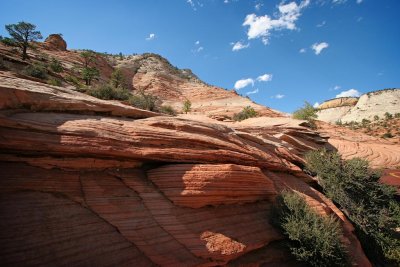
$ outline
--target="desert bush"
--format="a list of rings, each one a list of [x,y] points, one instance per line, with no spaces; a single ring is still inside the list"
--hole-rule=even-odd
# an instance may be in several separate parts
[[[23,74],[33,77],[41,79],[46,79],[47,77],[47,69],[45,65],[37,63],[36,63],[26,67],[23,71]]]
[[[91,88],[88,90],[88,94],[97,98],[105,100],[128,100],[131,94],[130,93],[127,89],[117,88],[115,88],[107,84],[106,84]]]
[[[310,121],[311,120],[315,120],[317,117],[317,113],[316,115],[317,110],[309,103],[306,100],[304,104],[304,105],[293,113],[293,118],[295,119],[306,120]]]
[[[148,94],[143,91],[139,91],[139,92],[131,96],[130,96],[129,100],[128,100],[131,105],[138,108],[147,110],[152,111],[157,111],[160,104],[160,101],[157,96],[151,95],[153,94]]]
[[[121,69],[118,68],[114,70],[111,75],[110,82],[111,85],[116,88],[122,87],[125,88],[126,86],[126,80],[124,75]]]
[[[69,75],[65,78],[67,82],[72,84],[73,85],[78,89],[80,89],[84,86],[83,85],[79,79],[79,78],[76,77],[71,75]]]
[[[387,111],[384,115],[386,120],[388,120],[393,119],[393,115],[388,112]]]
[[[238,113],[235,113],[233,116],[233,120],[237,121],[241,121],[250,118],[259,116],[258,115],[256,111],[255,111],[253,107],[249,106],[243,108],[243,110]]]
[[[47,81],[48,84],[50,85],[57,86],[61,86],[62,84],[63,83],[59,80],[55,78],[49,78]]]
[[[382,138],[393,138],[394,137],[391,132],[387,131],[389,132],[384,133],[382,136]]]
[[[342,126],[343,124],[341,120],[340,119],[336,121],[335,124],[339,126]]]
[[[395,117],[394,115],[395,118],[400,118],[400,113],[395,113]]]
[[[361,123],[362,127],[366,127],[370,122],[371,124],[371,121],[367,119],[363,118],[365,119],[362,119]]]
[[[400,228],[400,205],[395,199],[395,188],[379,183],[380,174],[370,169],[367,161],[362,159],[356,158],[349,160],[342,160],[340,156],[337,152],[328,152],[324,150],[310,152],[306,155],[307,169],[313,173],[318,175],[318,180],[326,194],[330,198],[340,206],[343,211],[354,224],[356,228],[356,232],[365,251],[372,261],[379,264],[400,264],[400,236],[396,229]]]
[[[190,100],[186,99],[183,104],[182,111],[187,114],[189,111],[190,113],[192,103],[191,102]]]
[[[168,105],[164,105],[160,107],[159,110],[162,113],[171,115],[175,116],[177,113],[173,108],[172,106]]]
[[[303,197],[296,193],[285,191],[277,198],[276,204],[273,210],[273,224],[280,228],[290,241],[288,243],[291,253],[295,256],[297,260],[307,263],[308,266],[313,266],[317,267],[324,266],[348,266],[345,249],[340,240],[342,234],[339,223],[333,216],[322,217],[309,207]]]
[[[61,62],[60,61],[53,57],[51,60],[50,64],[49,65],[50,70],[52,70],[54,72],[59,73],[63,71],[63,67]]]
[[[378,121],[380,119],[378,115],[375,115],[374,118],[375,121]]]

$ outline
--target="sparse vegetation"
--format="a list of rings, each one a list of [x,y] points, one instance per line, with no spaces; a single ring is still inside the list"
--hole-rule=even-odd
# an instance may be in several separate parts
[[[307,167],[308,170],[318,175],[319,182],[328,197],[338,204],[343,211],[354,224],[356,228],[356,232],[367,254],[375,263],[383,265],[392,263],[395,264],[400,264],[400,240],[398,230],[400,226],[400,206],[394,197],[396,191],[393,187],[379,183],[380,174],[369,169],[367,160],[356,158],[349,160],[342,160],[340,156],[337,152],[327,152],[326,150],[312,151],[306,155]]]
[[[384,115],[386,120],[390,120],[393,119],[393,115],[388,112],[387,111]]]
[[[50,85],[57,86],[61,86],[62,84],[63,83],[59,80],[55,78],[49,78],[47,81],[48,84]]]
[[[237,121],[241,121],[250,118],[259,116],[258,115],[256,111],[255,111],[253,107],[249,106],[243,108],[243,110],[238,113],[235,113],[233,116],[233,120]]]
[[[178,113],[173,109],[173,107],[169,105],[164,105],[160,107],[159,111],[162,113],[174,116]]]
[[[31,46],[30,42],[38,40],[43,38],[40,31],[36,31],[36,26],[30,23],[22,21],[15,24],[4,25],[5,27],[11,37],[12,38],[3,38],[3,43],[12,46],[19,47],[22,52],[22,58],[23,60],[27,59],[27,49]]]
[[[46,79],[47,77],[48,72],[46,66],[43,64],[39,63],[35,63],[26,67],[23,71],[23,74],[40,79]]]
[[[338,221],[332,216],[323,217],[319,215],[309,207],[304,199],[297,193],[284,191],[277,199],[276,205],[274,209],[273,219],[273,223],[280,228],[290,241],[288,243],[291,253],[295,256],[297,260],[304,262],[309,266],[313,266],[317,267],[324,266],[348,266],[345,249],[340,240],[342,234]]]
[[[92,80],[98,78],[100,74],[98,69],[95,67],[85,67],[82,71],[81,73],[82,77],[85,81],[86,86],[91,86]]]
[[[306,100],[303,106],[303,107],[297,110],[293,113],[293,118],[296,119],[311,121],[316,119],[317,117],[317,113],[316,115],[317,110],[309,103]]]
[[[157,111],[161,101],[155,96],[151,94],[147,94],[142,90],[137,93],[131,96],[130,96],[129,100],[128,100],[131,105],[138,108],[147,110],[152,111]]]
[[[115,88],[107,84],[103,85],[101,85],[97,87],[93,88],[91,88],[87,91],[89,95],[93,96],[100,99],[107,100],[128,100],[130,96],[130,92],[126,89],[120,88]]]
[[[111,75],[110,83],[113,87],[118,88],[125,88],[126,86],[126,82],[125,77],[121,69],[117,68],[118,69],[115,69]]]
[[[54,72],[59,73],[63,71],[63,67],[60,61],[53,57],[51,60],[50,64],[49,65],[50,70]]]
[[[191,106],[192,104],[190,100],[186,99],[183,104],[182,111],[186,114],[191,111]]]

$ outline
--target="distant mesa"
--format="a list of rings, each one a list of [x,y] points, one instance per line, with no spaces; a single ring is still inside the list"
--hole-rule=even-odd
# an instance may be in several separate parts
[[[65,40],[63,39],[61,34],[50,34],[45,40],[44,44],[47,49],[51,50],[62,51],[66,51],[67,49],[67,44]]]

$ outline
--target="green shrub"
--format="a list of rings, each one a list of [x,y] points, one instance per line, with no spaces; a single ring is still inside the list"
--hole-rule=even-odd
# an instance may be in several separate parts
[[[288,243],[291,253],[295,256],[297,260],[304,262],[309,266],[321,267],[340,266],[348,266],[345,249],[340,240],[342,234],[339,223],[333,216],[323,217],[319,215],[308,206],[306,202],[299,194],[292,192],[283,192],[277,199],[276,205],[274,208],[273,223],[280,228],[290,241]]]
[[[138,108],[147,110],[152,111],[157,111],[160,103],[160,100],[155,96],[150,94],[146,94],[144,91],[140,91],[140,92],[131,96],[128,101],[131,105]]]
[[[255,111],[253,107],[249,106],[243,108],[243,110],[238,113],[235,113],[233,116],[233,120],[237,121],[241,121],[250,118],[259,116],[258,115],[256,111]]]
[[[393,115],[388,112],[387,111],[384,115],[386,120],[388,120],[393,119]]]
[[[387,131],[389,132],[384,133],[382,136],[382,138],[393,138],[394,136],[390,133],[392,132]]]
[[[164,105],[160,107],[159,111],[162,113],[171,115],[175,116],[177,113],[173,108],[172,106],[168,105]]]
[[[317,113],[316,115],[317,110],[309,103],[306,100],[303,106],[303,107],[297,110],[293,113],[293,118],[296,119],[311,121],[316,119],[317,117]]]
[[[50,85],[57,86],[61,86],[62,84],[63,83],[59,80],[55,78],[52,78],[48,79],[47,83]]]
[[[338,204],[356,227],[356,232],[363,247],[370,259],[375,262],[383,265],[393,263],[400,264],[400,241],[399,234],[396,229],[400,228],[400,207],[394,196],[396,191],[393,187],[382,184],[378,181],[380,177],[379,173],[370,170],[368,162],[362,159],[356,158],[347,161],[341,160],[340,155],[336,152],[328,152],[324,150],[310,152],[306,155],[307,169],[318,175],[319,182],[328,197]]]
[[[121,87],[126,87],[126,80],[124,75],[121,69],[118,68],[114,70],[111,75],[110,82],[111,85],[116,88]]]
[[[186,99],[183,104],[182,111],[187,114],[189,111],[190,113],[192,103],[191,102],[190,100]]]
[[[49,65],[50,70],[52,70],[54,72],[59,73],[63,71],[63,67],[61,62],[55,58],[53,57]]]
[[[76,77],[71,75],[69,75],[66,77],[66,81],[70,83],[76,87],[77,89],[81,89],[83,86],[83,85],[79,79],[79,78]]]
[[[89,89],[88,91],[89,95],[93,96],[100,99],[107,100],[128,100],[131,94],[130,93],[127,89],[117,88],[115,88],[107,84],[103,85],[101,85],[97,87]]]
[[[23,74],[33,77],[41,79],[46,79],[47,77],[47,69],[45,65],[37,63],[36,63],[26,67],[23,72]]]

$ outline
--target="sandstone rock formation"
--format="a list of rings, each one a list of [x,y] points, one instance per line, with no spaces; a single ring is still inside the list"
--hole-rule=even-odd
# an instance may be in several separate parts
[[[254,108],[259,114],[271,117],[283,117],[282,113],[257,104],[248,99],[238,95],[234,90],[230,91],[214,86],[208,85],[203,82],[189,70],[185,69],[179,69],[173,66],[165,59],[155,54],[144,54],[142,55],[130,56],[123,59],[124,60],[115,59],[114,66],[124,70],[134,88],[144,90],[161,98],[165,104],[171,105],[177,110],[181,110],[183,102],[188,98],[192,103],[192,113],[205,114],[212,116],[215,115],[223,115],[230,116],[241,111],[243,107],[250,106]]]
[[[318,120],[333,123],[340,120],[342,123],[351,122],[361,122],[363,119],[374,120],[374,116],[384,118],[386,112],[393,114],[400,113],[400,89],[388,89],[384,90],[376,91],[362,95],[356,102],[354,98],[341,98],[332,100],[322,103],[319,107],[318,116]]]
[[[67,45],[66,41],[62,38],[62,35],[58,34],[50,34],[45,40],[44,44],[46,48],[51,50],[66,51],[67,49]]]
[[[329,143],[335,147],[345,160],[357,157],[368,160],[372,167],[381,169],[384,168],[390,169],[391,168],[396,168],[400,166],[400,146],[388,140],[383,139],[364,134],[358,131],[354,131],[349,129],[322,122],[318,122],[318,130],[323,134],[329,136]]]
[[[282,243],[284,239],[281,233],[270,224],[270,212],[275,196],[284,189],[293,190],[303,194],[310,205],[322,215],[334,214],[340,222],[344,233],[342,239],[355,266],[371,266],[354,234],[354,228],[335,205],[307,183],[311,178],[302,171],[302,154],[309,149],[328,145],[326,139],[315,132],[289,121],[272,122],[265,118],[245,123],[229,124],[213,120],[203,121],[182,117],[170,117],[129,107],[120,103],[97,100],[66,88],[55,87],[19,78],[7,72],[0,72],[0,178],[0,258],[3,266],[55,266],[219,266],[227,264],[242,266],[298,266]]]

